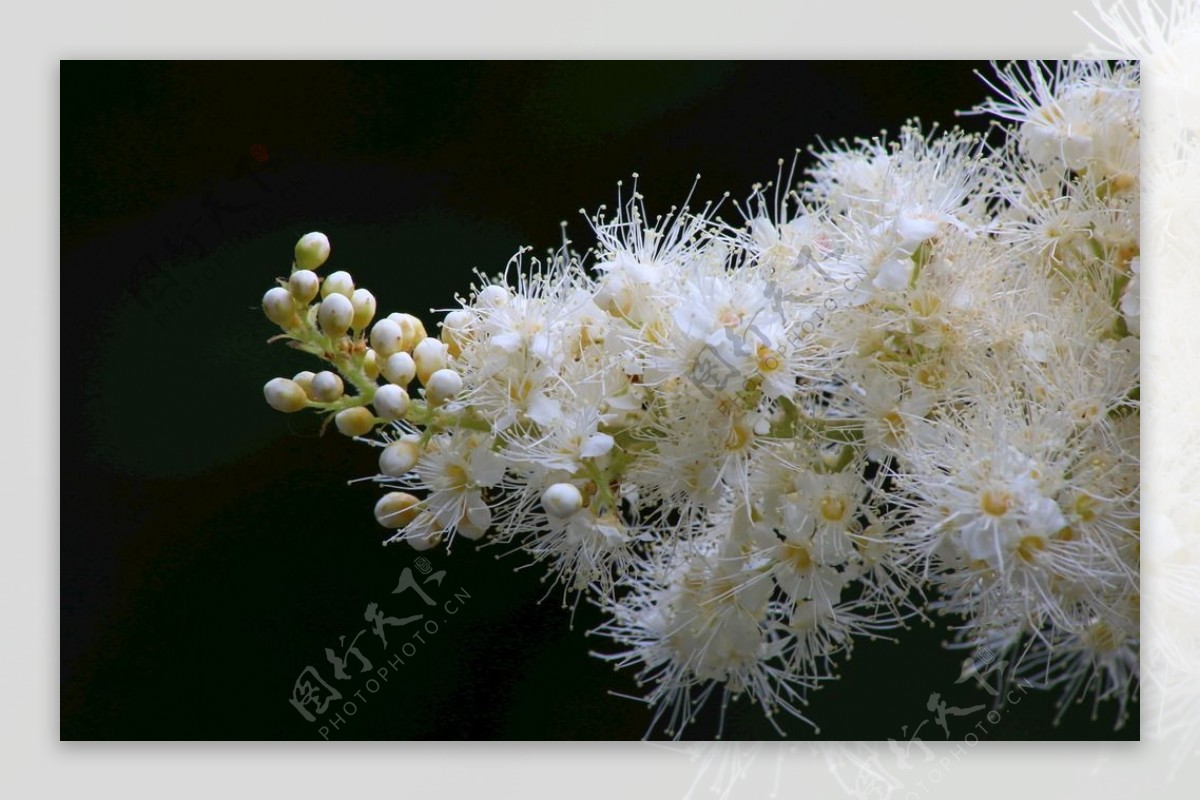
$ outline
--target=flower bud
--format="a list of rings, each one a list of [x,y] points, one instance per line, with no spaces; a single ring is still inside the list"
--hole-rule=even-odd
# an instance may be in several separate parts
[[[378,416],[387,420],[396,420],[403,419],[410,406],[410,397],[405,389],[394,384],[387,384],[377,389],[373,400],[373,404]]]
[[[312,381],[315,375],[312,371],[302,371],[293,376],[292,380],[299,385],[309,399],[315,399],[312,390]]]
[[[386,379],[392,383],[403,387],[408,385],[416,375],[416,367],[413,359],[408,353],[401,351],[390,355],[382,366],[381,371]]]
[[[287,413],[295,412],[305,408],[308,399],[302,387],[293,380],[279,377],[271,380],[264,385],[264,395],[267,402],[271,407],[279,411]]]
[[[349,300],[352,296],[354,292],[354,284],[351,276],[348,272],[342,271],[336,271],[327,276],[321,287],[321,297],[326,298],[333,294],[339,294],[344,296]]]
[[[443,527],[430,512],[421,512],[413,524],[409,526],[408,531],[404,532],[404,541],[411,545],[414,550],[428,550],[439,547],[442,542]]]
[[[318,321],[323,332],[329,336],[335,338],[344,335],[349,329],[354,317],[354,309],[349,299],[342,294],[331,294],[320,303],[318,313]]]
[[[419,511],[419,499],[409,493],[401,492],[389,492],[376,503],[374,510],[376,520],[383,526],[389,528],[401,528],[415,518]]]
[[[363,370],[365,375],[369,378],[373,380],[377,379],[380,373],[380,368],[377,354],[374,350],[368,348],[363,357]]]
[[[298,240],[294,251],[296,267],[301,270],[317,270],[327,259],[331,250],[330,242],[324,234],[319,232],[312,232],[305,235]]]
[[[416,551],[425,551],[436,547],[442,542],[442,531],[430,529],[413,535],[405,537],[405,541]]]
[[[423,384],[427,384],[430,377],[433,373],[447,367],[447,353],[445,344],[436,339],[426,337],[417,343],[412,352],[417,375]]]
[[[420,449],[417,443],[402,439],[391,443],[383,449],[379,459],[380,472],[384,475],[396,478],[401,477],[414,469],[420,457]]]
[[[403,350],[403,333],[399,324],[388,317],[375,323],[370,334],[370,341],[371,345],[379,355],[385,358]]]
[[[299,411],[308,405],[308,399],[301,387],[291,379],[283,378],[272,378],[263,388],[263,396],[270,407],[278,411]]]
[[[441,334],[441,339],[448,347],[448,351],[451,356],[456,357],[461,353],[462,346],[469,338],[469,328],[474,318],[470,312],[461,309],[449,312],[442,323]]]
[[[431,403],[438,404],[454,397],[462,390],[463,384],[462,377],[453,369],[440,369],[432,374],[426,383],[426,396]]]
[[[497,285],[489,285],[481,290],[477,297],[477,305],[482,308],[496,308],[504,306],[509,301],[509,293],[505,287]]]
[[[290,293],[297,303],[305,305],[311,302],[317,295],[319,291],[320,281],[316,273],[309,270],[300,270],[291,274],[289,281],[289,287]]]
[[[474,318],[473,314],[465,309],[458,309],[449,312],[444,319],[442,324],[444,329],[450,329],[454,331],[464,331],[469,327]]]
[[[372,293],[365,289],[355,289],[351,297],[351,301],[354,312],[352,327],[357,331],[365,330],[375,316],[376,310],[376,300]]]
[[[416,513],[406,525],[403,540],[409,544],[414,550],[423,551],[436,547],[442,542],[445,526],[427,509]]]
[[[366,407],[356,406],[338,412],[335,416],[335,424],[339,432],[349,437],[362,436],[373,430],[375,422],[374,415]]]
[[[262,307],[265,315],[272,322],[284,328],[288,328],[299,322],[295,312],[295,304],[289,291],[281,287],[274,287],[266,292],[262,300]]]
[[[400,326],[403,335],[402,350],[411,351],[415,345],[427,337],[426,330],[421,320],[413,315],[405,313],[393,313],[388,317]]]
[[[340,376],[330,371],[322,371],[314,376],[311,380],[311,397],[317,401],[327,403],[335,401],[344,395],[344,385]]]
[[[545,490],[540,498],[544,508],[549,515],[559,518],[569,518],[582,508],[582,496],[580,491],[575,485],[568,483],[555,483]]]

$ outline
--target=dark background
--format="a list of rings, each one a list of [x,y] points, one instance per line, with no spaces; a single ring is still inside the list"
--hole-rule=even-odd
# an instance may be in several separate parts
[[[753,182],[774,179],[777,160],[817,141],[895,131],[910,115],[946,125],[985,96],[975,63],[64,63],[61,72],[62,361],[61,730],[62,739],[314,739],[321,735],[287,702],[300,671],[311,664],[358,706],[331,739],[637,739],[650,721],[646,708],[608,692],[636,693],[631,677],[587,653],[611,644],[584,635],[599,617],[581,605],[572,628],[555,592],[543,603],[539,571],[466,542],[428,556],[448,577],[433,593],[439,603],[464,590],[471,596],[397,669],[374,695],[359,678],[334,683],[323,650],[361,631],[370,601],[398,618],[423,611],[418,597],[389,594],[416,553],[380,544],[373,485],[346,482],[375,472],[375,453],[335,434],[319,437],[316,416],[276,414],[263,403],[261,387],[271,377],[317,368],[315,360],[265,341],[276,331],[258,309],[261,296],[289,267],[293,242],[306,231],[323,230],[334,244],[329,270],[344,269],[378,296],[381,310],[417,312],[434,331],[430,307],[448,307],[476,267],[494,273],[523,244],[543,251],[558,244],[561,219],[582,248],[591,242],[577,210],[615,202],[617,181],[637,170],[652,213],[682,202],[699,171],[698,198],[746,197]],[[829,739],[906,739],[924,720],[923,740],[944,737],[925,705],[932,691],[959,708],[992,702],[974,683],[956,685],[960,655],[941,650],[946,628],[903,632],[901,644],[861,642],[835,682],[811,695],[810,715]],[[984,739],[1137,739],[1137,715],[1114,735],[1110,704],[1095,723],[1081,707],[1054,728],[1052,697],[1027,695],[992,725],[983,711],[949,719],[952,740],[973,731]],[[775,739],[759,710],[742,701],[728,709],[725,739]],[[376,668],[389,660],[369,630],[357,643]],[[719,704],[714,702],[687,736],[712,738]],[[784,721],[789,737],[813,737],[806,724]],[[408,638],[391,628],[391,654]],[[987,121],[968,116],[960,124],[982,130]]]

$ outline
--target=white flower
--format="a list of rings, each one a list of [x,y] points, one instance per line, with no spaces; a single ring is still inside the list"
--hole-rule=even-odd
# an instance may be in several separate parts
[[[272,380],[263,390],[270,405],[285,411],[313,408],[355,437],[381,426],[378,483],[390,489],[375,509],[390,538],[423,550],[458,537],[491,540],[544,566],[565,596],[590,599],[609,616],[596,632],[617,644],[604,658],[634,669],[659,722],[677,736],[707,699],[749,696],[773,720],[778,709],[800,718],[805,692],[833,675],[858,638],[882,636],[931,609],[961,615],[957,645],[1005,653],[1014,676],[1034,676],[1070,700],[1090,688],[1122,709],[1136,688],[1138,639],[1140,379],[1140,243],[1137,66],[1094,62],[1003,69],[999,97],[977,108],[1006,121],[995,140],[907,123],[896,136],[841,143],[815,151],[815,163],[798,182],[798,161],[734,206],[744,224],[722,222],[715,203],[651,216],[636,185],[588,220],[597,243],[580,256],[567,241],[542,261],[519,251],[499,275],[483,276],[445,315],[435,339],[412,314],[392,313],[374,323],[375,297],[338,271],[320,284],[313,272],[330,253],[327,239],[312,234],[296,247],[296,271],[262,298],[277,337],[330,362],[331,369]]]

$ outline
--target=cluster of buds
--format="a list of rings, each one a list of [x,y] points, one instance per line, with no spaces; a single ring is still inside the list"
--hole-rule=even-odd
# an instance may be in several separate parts
[[[350,437],[364,437],[382,425],[404,420],[425,421],[434,416],[437,408],[462,390],[462,378],[448,366],[446,344],[428,336],[422,321],[411,314],[395,313],[376,321],[377,301],[368,289],[356,287],[352,276],[346,271],[335,271],[322,278],[317,272],[326,262],[332,250],[327,236],[315,231],[302,237],[296,244],[291,274],[263,295],[262,308],[267,318],[283,330],[274,340],[287,339],[292,346],[321,358],[333,368],[316,373],[304,370],[290,378],[276,377],[264,385],[264,395],[269,406],[286,414],[312,408],[330,416],[339,432]],[[414,400],[408,392],[415,377],[421,385],[421,396]],[[397,470],[394,453],[380,460]],[[354,393],[346,393],[346,381],[353,387]]]
[[[620,646],[606,658],[635,669],[659,720],[677,735],[717,685],[726,697],[750,696],[773,721],[780,709],[800,718],[806,692],[830,677],[858,638],[901,628],[933,611],[960,616],[957,644],[1012,677],[1061,688],[1064,703],[1083,694],[1116,701],[1123,721],[1138,672],[1139,215],[1137,67],[1074,62],[1048,75],[1040,65],[1000,71],[1001,97],[976,109],[1008,119],[1007,140],[995,148],[958,130],[936,135],[910,123],[895,141],[844,142],[818,153],[805,181],[783,176],[736,205],[746,224],[734,227],[715,215],[719,204],[650,218],[636,186],[610,219],[602,212],[588,219],[598,241],[590,264],[568,246],[527,266],[524,252],[445,313],[436,338],[411,314],[376,319],[376,300],[344,271],[318,277],[331,248],[318,232],[298,241],[291,275],[263,297],[263,311],[293,346],[319,357],[332,369],[267,382],[266,401],[284,413],[310,408],[332,417],[339,431],[380,448],[376,518],[393,541],[424,550],[457,537],[503,544],[546,566],[568,596],[587,597],[609,616],[596,631]]]

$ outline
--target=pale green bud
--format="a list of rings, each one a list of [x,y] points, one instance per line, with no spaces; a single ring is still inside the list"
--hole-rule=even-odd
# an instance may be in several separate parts
[[[363,370],[367,377],[373,380],[378,378],[380,371],[377,353],[373,349],[369,349],[364,353],[363,364]]]
[[[265,315],[272,322],[284,328],[291,327],[300,320],[296,315],[295,304],[291,295],[288,290],[281,287],[274,287],[265,293],[262,300],[262,307]]]
[[[351,297],[351,301],[354,311],[354,315],[351,326],[357,331],[365,330],[375,316],[376,310],[376,300],[372,293],[365,289],[355,289]]]
[[[353,295],[355,287],[351,275],[345,271],[338,271],[330,274],[323,282],[321,288],[321,297],[326,298],[333,294],[341,294],[349,300]]]
[[[289,289],[292,296],[298,304],[307,305],[316,297],[319,291],[320,281],[316,273],[309,270],[300,270],[291,274],[289,281]]]
[[[330,241],[322,232],[313,232],[302,236],[295,246],[295,263],[297,268],[301,270],[316,270],[328,259],[331,249]]]

